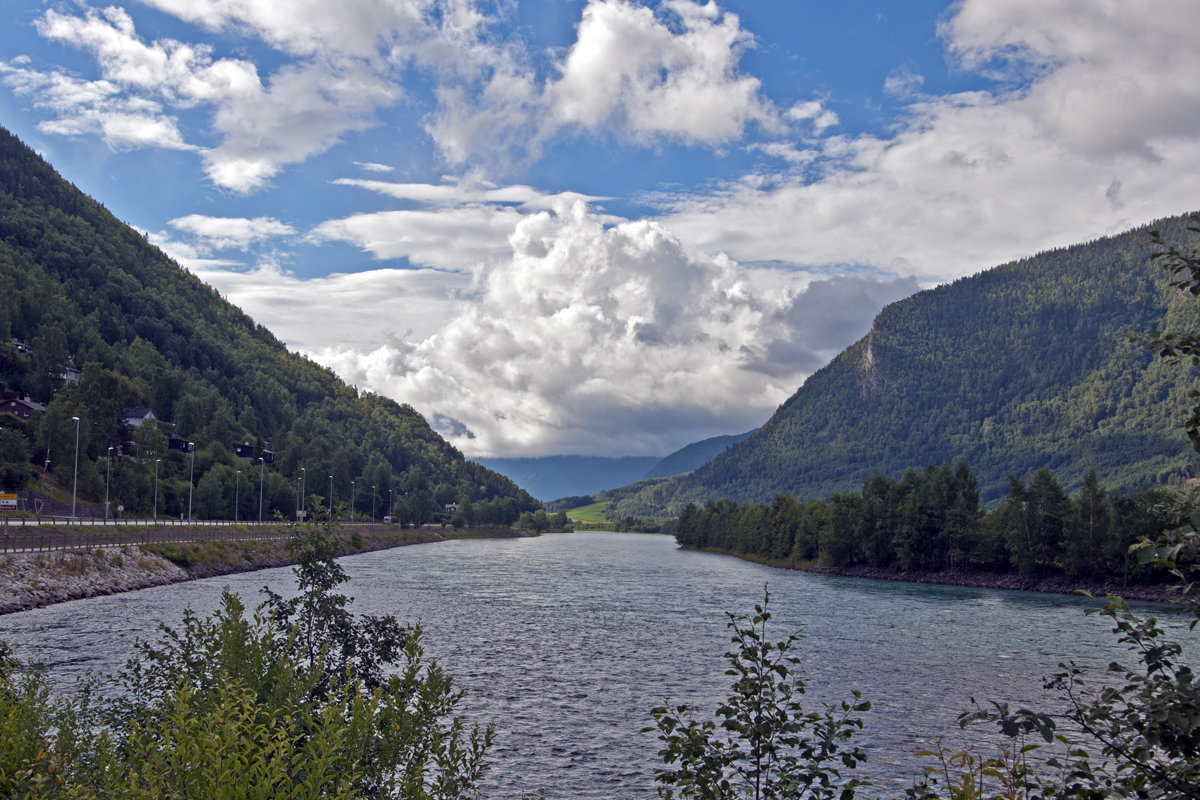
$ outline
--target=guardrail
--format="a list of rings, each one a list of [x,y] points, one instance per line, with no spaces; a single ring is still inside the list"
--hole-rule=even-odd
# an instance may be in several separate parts
[[[216,541],[247,541],[285,538],[287,534],[280,529],[286,522],[236,522],[225,520],[184,521],[172,520],[99,520],[62,518],[21,518],[9,519],[0,530],[0,553],[27,552],[80,548],[115,547],[130,545]],[[336,522],[339,527],[351,524],[347,522]],[[369,523],[355,521],[355,525]]]

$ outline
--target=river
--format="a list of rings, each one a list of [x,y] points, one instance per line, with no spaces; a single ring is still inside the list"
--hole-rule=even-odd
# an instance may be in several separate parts
[[[897,794],[921,768],[914,754],[940,735],[961,736],[954,719],[976,698],[1059,708],[1043,695],[1042,680],[1067,658],[1098,671],[1115,658],[1129,660],[1102,617],[1085,615],[1086,598],[837,578],[773,569],[727,557],[681,550],[666,536],[583,532],[518,539],[457,540],[368,553],[343,559],[356,610],[423,622],[426,646],[467,692],[463,707],[472,719],[494,721],[498,734],[484,796],[509,799],[542,792],[551,800],[629,800],[654,797],[657,739],[641,730],[652,723],[649,711],[666,697],[711,711],[725,692],[726,612],[750,613],[769,582],[776,637],[801,629],[808,705],[841,699],[857,688],[873,705],[860,740],[870,757],[862,771],[876,780],[876,794]],[[111,673],[124,663],[136,638],[155,638],[157,623],[178,621],[185,606],[205,614],[214,608],[222,588],[229,586],[253,603],[263,584],[286,594],[293,580],[289,567],[185,583],[75,602],[0,617],[0,635],[22,656],[42,659],[61,686],[88,670]],[[1187,637],[1186,624],[1160,607],[1152,607],[1178,637]]]

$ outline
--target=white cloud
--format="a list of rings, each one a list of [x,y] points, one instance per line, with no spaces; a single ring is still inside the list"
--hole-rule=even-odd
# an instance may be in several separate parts
[[[187,263],[192,272],[222,293],[231,302],[259,321],[270,320],[270,330],[290,347],[340,369],[345,366],[343,353],[371,352],[384,343],[393,348],[404,348],[407,341],[421,341],[434,334],[459,308],[458,294],[468,288],[468,278],[427,270],[383,269],[302,279],[267,260],[250,269],[223,269],[221,261]],[[362,375],[349,370],[339,372],[344,379],[368,389]]]
[[[374,258],[382,260],[405,259],[416,265],[451,271],[469,271],[484,263],[503,257],[507,251],[506,236],[520,218],[520,213],[512,208],[473,205],[447,210],[417,210],[364,213],[322,223],[310,235],[313,241],[343,241],[370,252]]]
[[[677,197],[663,221],[691,245],[750,261],[781,261],[800,265],[859,264],[886,271],[898,269],[928,281],[949,279],[1037,251],[1076,242],[1200,206],[1200,84],[1190,77],[1200,73],[1200,51],[1194,47],[1194,32],[1200,29],[1200,4],[1162,0],[1145,4],[1064,0],[964,0],[942,26],[947,48],[964,66],[1007,76],[999,90],[946,96],[923,95],[911,103],[892,138],[843,135],[819,140],[821,177],[751,174],[711,195]]]
[[[228,30],[251,34],[286,53],[306,57],[329,52],[361,56],[373,55],[381,46],[403,41],[406,34],[424,27],[426,15],[431,4],[425,0],[340,0],[334,4],[327,0],[143,0],[148,4],[179,18],[215,31]]]
[[[11,64],[0,63],[0,79],[13,88],[17,94],[30,97],[37,108],[50,111],[55,117],[40,122],[38,126],[43,132],[70,137],[97,136],[110,147],[117,150],[151,147],[179,150],[196,149],[185,142],[174,118],[164,112],[159,104],[138,98],[121,97],[119,88],[107,81],[85,81],[61,72],[41,72],[18,66],[15,61]]]
[[[349,61],[338,63],[303,63],[284,67],[272,75],[266,87],[246,87],[245,91],[231,93],[217,106],[213,128],[224,137],[219,145],[206,153],[207,173],[216,184],[240,192],[249,192],[260,188],[288,164],[298,163],[329,148],[348,132],[366,129],[375,124],[375,111],[396,101],[402,93],[398,87],[359,62]]]
[[[608,199],[569,192],[549,194],[525,185],[502,185],[478,179],[449,180],[440,184],[416,183],[400,183],[355,179],[338,179],[333,182],[337,185],[353,186],[376,192],[395,199],[413,201],[418,203],[439,206],[447,206],[467,204],[510,204],[529,210],[549,209],[564,201],[580,200],[586,202]]]
[[[661,225],[644,221],[608,225],[579,202],[522,218],[511,232],[509,257],[483,266],[452,317],[433,336],[358,350],[333,344],[313,354],[355,384],[409,401],[429,418],[451,420],[443,434],[471,455],[537,455],[557,452],[662,454],[695,439],[758,425],[792,392],[807,373],[867,330],[878,307],[912,290],[915,286],[859,279],[846,291],[833,282],[812,282],[804,275],[768,270],[750,272],[725,258],[691,254]],[[827,323],[812,343],[795,335],[815,328],[817,318]],[[837,310],[840,300],[870,298]]]
[[[353,162],[367,172],[380,173],[385,173],[394,171],[394,167],[384,164],[369,162]]]
[[[275,238],[294,235],[295,228],[272,217],[244,218],[226,218],[193,214],[171,220],[169,224],[174,228],[192,235],[202,242],[205,247],[212,250],[239,249],[245,250],[253,244]]]
[[[828,109],[819,101],[810,101],[798,102],[788,109],[784,116],[789,120],[799,122],[806,121],[811,123],[815,133],[820,134],[839,123],[839,119],[836,113]]]
[[[719,143],[740,138],[748,122],[768,122],[772,114],[760,95],[759,79],[738,71],[739,56],[754,42],[733,13],[719,11],[715,3],[701,5],[685,0],[663,3],[681,30],[676,30],[648,8],[621,0],[592,0],[584,10],[576,41],[561,67],[561,76],[548,88],[554,115],[561,124],[581,126],[586,129],[622,128],[633,138],[671,138],[687,142]]]
[[[243,193],[260,189],[284,168],[326,150],[347,133],[376,125],[375,111],[396,103],[404,93],[388,74],[388,67],[371,63],[374,50],[359,58],[338,55],[336,46],[332,55],[284,64],[263,83],[254,64],[242,59],[214,59],[210,48],[163,38],[147,44],[137,34],[132,18],[122,9],[110,7],[100,11],[88,9],[80,17],[49,10],[36,24],[42,37],[80,48],[94,55],[103,80],[85,83],[56,70],[46,74],[8,66],[5,81],[27,92],[39,85],[57,91],[50,97],[34,97],[37,105],[55,110],[59,118],[41,126],[49,132],[78,135],[101,132],[113,146],[200,149],[196,144],[186,144],[174,120],[162,108],[191,109],[201,105],[212,108],[212,129],[198,136],[220,140],[203,152],[207,175],[217,186]],[[331,33],[311,26],[311,19],[299,23],[291,4],[233,4],[278,19],[291,15],[292,23],[318,37]],[[221,24],[238,22],[236,15],[225,17],[212,4],[195,8],[192,19]],[[339,10],[343,21],[353,16]]]

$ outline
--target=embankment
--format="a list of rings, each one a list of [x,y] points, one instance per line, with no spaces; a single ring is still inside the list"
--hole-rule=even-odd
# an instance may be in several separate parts
[[[17,552],[0,555],[0,615],[68,601],[112,594],[178,582],[294,564],[288,538],[264,539],[232,540],[209,539],[204,541],[66,548],[36,552]],[[520,531],[501,529],[459,531],[430,529],[356,528],[334,530],[344,555],[470,536],[522,536]]]

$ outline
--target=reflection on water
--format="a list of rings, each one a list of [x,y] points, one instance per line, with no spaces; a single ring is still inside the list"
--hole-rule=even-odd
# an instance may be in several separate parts
[[[485,796],[612,799],[652,797],[658,742],[641,730],[652,722],[648,710],[666,697],[713,709],[727,686],[722,655],[729,643],[725,612],[749,613],[769,581],[778,636],[800,629],[810,703],[837,700],[857,688],[873,703],[862,738],[869,755],[866,770],[884,791],[908,784],[920,766],[911,756],[940,734],[959,735],[955,719],[974,699],[1029,703],[1040,699],[1042,680],[1067,658],[1098,670],[1122,655],[1103,617],[1085,616],[1086,598],[858,580],[776,570],[726,557],[678,550],[670,537],[580,532],[532,539],[450,541],[344,558],[356,610],[423,622],[427,647],[467,690],[466,707],[472,719],[496,723],[497,739]],[[264,584],[286,594],[292,578],[287,568],[162,587],[0,617],[0,635],[26,657],[36,651],[62,682],[89,669],[112,673],[124,663],[136,638],[153,638],[158,621],[177,621],[186,606],[207,614],[226,584],[251,601]],[[1170,623],[1182,638],[1187,627],[1177,619]]]

